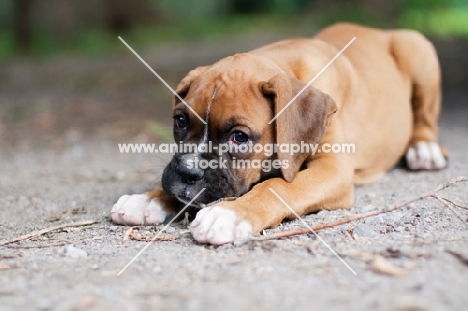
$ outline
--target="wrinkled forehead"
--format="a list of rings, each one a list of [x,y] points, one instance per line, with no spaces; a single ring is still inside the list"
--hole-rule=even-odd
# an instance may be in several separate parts
[[[267,100],[264,97],[259,86],[259,81],[245,79],[235,83],[237,85],[219,85],[214,99],[211,104],[210,110],[210,114],[216,117],[218,120],[213,119],[213,121],[221,121],[225,123],[227,119],[232,119],[234,116],[237,121],[246,118],[250,120],[255,119],[261,120],[265,113],[264,108],[269,108]]]
[[[224,58],[210,66],[193,79],[191,87],[198,92],[202,91],[205,89],[210,89],[210,86],[216,85],[218,89],[223,89],[225,98],[234,97],[246,87],[252,87],[262,81],[268,81],[271,76],[277,73],[277,68],[271,68],[271,64],[269,64],[260,56],[245,53],[243,54],[238,54]]]
[[[252,120],[251,123],[255,123],[268,122],[271,117],[271,108],[266,100],[263,96],[260,86],[261,81],[268,81],[271,75],[275,74],[274,70],[269,70],[258,57],[247,54],[240,54],[228,57],[212,65],[192,79],[185,100],[196,113],[204,120],[209,122],[217,127],[245,119]],[[175,107],[176,110],[181,109],[193,118],[198,118],[193,112],[182,103],[178,103]],[[252,124],[252,126],[260,126],[257,124]]]

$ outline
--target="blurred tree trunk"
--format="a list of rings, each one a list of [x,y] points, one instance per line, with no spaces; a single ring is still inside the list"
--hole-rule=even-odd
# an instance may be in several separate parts
[[[256,13],[264,11],[267,11],[269,3],[269,1],[267,0],[259,0],[255,1],[245,0],[231,0],[231,10],[235,13],[239,13],[243,14],[250,13]]]
[[[134,27],[153,24],[157,23],[160,15],[150,0],[143,0],[132,1],[124,0],[83,0],[79,1],[73,0],[13,0],[12,24],[15,48],[19,53],[29,53],[33,47],[34,37],[38,32],[42,35],[57,41],[66,42],[82,30],[93,29],[99,29],[105,31],[119,32]]]
[[[104,18],[107,29],[115,33],[137,26],[142,26],[150,24],[154,24],[157,22],[159,15],[155,6],[152,6],[150,1],[146,0],[140,0],[131,2],[127,0],[104,0]]]
[[[30,51],[32,37],[31,16],[31,8],[32,0],[15,0],[14,3],[14,19],[13,26],[14,38],[17,50],[22,53],[26,53]]]
[[[395,18],[398,11],[398,8],[400,3],[398,1],[390,0],[362,0],[357,3],[361,5],[365,8],[371,11],[379,14],[387,19],[389,18],[391,19]]]

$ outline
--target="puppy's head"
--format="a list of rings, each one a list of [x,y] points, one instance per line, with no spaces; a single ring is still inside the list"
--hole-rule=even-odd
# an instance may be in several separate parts
[[[325,132],[328,117],[336,111],[336,106],[330,97],[317,89],[309,86],[287,107],[285,106],[306,86],[303,82],[287,75],[279,68],[262,58],[249,54],[241,54],[226,58],[211,66],[201,67],[191,71],[180,83],[176,90],[180,98],[184,99],[185,103],[175,96],[173,101],[174,137],[180,148],[165,169],[162,178],[162,184],[165,192],[176,197],[183,202],[191,201],[204,187],[203,193],[195,199],[195,203],[209,203],[225,197],[239,197],[260,181],[274,177],[282,177],[288,182],[292,181],[309,154],[274,151],[266,146],[307,143],[319,143]],[[278,117],[269,125],[270,120],[279,113]]]

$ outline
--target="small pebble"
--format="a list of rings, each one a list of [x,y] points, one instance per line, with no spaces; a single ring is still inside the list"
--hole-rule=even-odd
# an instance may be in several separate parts
[[[168,226],[164,231],[167,233],[171,233],[175,232],[175,228],[171,226]]]
[[[404,214],[400,212],[394,211],[394,212],[386,214],[385,217],[386,218],[395,222],[396,223],[400,222],[402,217],[404,216]]]
[[[370,227],[363,224],[357,224],[353,231],[353,235],[363,238],[372,238],[378,236],[379,234]]]
[[[80,258],[87,257],[87,252],[72,245],[73,244],[69,244],[64,247],[64,254],[70,257],[76,258]]]
[[[121,171],[118,171],[116,175],[117,179],[119,180],[123,180],[127,177],[126,176],[125,172]]]
[[[405,228],[401,226],[399,226],[395,228],[394,231],[399,232],[401,232],[405,230]]]

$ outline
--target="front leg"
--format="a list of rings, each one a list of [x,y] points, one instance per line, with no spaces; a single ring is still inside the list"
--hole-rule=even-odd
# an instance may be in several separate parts
[[[178,205],[178,201],[173,197],[168,195],[162,190],[154,190],[145,194],[127,195],[121,196],[111,210],[111,218],[114,223],[124,225],[129,225],[133,226],[138,225],[156,225],[164,223],[167,217],[173,216]]]
[[[290,184],[280,177],[267,180],[255,186],[247,193],[234,201],[222,201],[200,211],[191,225],[190,229],[194,238],[199,242],[219,245],[241,239],[247,239],[250,233],[257,233],[264,229],[276,226],[285,219],[295,219],[294,215],[269,189],[273,189],[297,214],[302,215],[323,209],[331,210],[341,208],[350,208],[353,203],[353,169],[340,157],[344,155],[324,155],[309,162],[307,169],[299,172]]]

